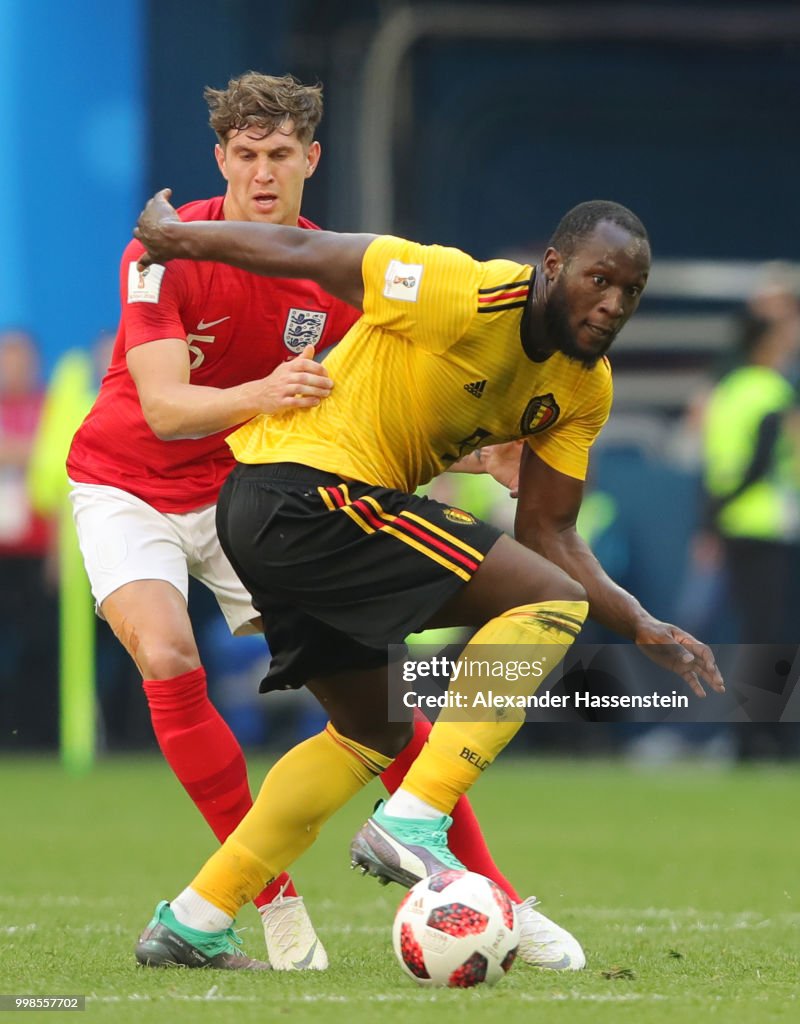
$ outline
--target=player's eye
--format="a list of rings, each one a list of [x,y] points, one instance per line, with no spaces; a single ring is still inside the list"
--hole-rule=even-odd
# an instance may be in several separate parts
[[[604,287],[607,283],[607,279],[604,275],[597,274],[593,275],[593,283],[599,287]]]

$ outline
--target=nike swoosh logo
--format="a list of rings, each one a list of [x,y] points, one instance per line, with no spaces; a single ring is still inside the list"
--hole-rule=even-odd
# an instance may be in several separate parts
[[[225,321],[230,319],[230,316],[226,316],[219,319],[213,321],[207,322],[205,320],[201,320],[198,324],[196,330],[205,330],[215,326]]]
[[[544,959],[537,960],[535,964],[536,966],[552,970],[565,970],[571,968],[571,959],[568,954],[563,954],[561,958],[557,961],[548,961]],[[529,963],[532,961],[524,961]]]
[[[294,969],[301,970],[308,968],[312,961],[319,941],[315,939],[314,942],[306,956],[300,960],[294,961],[293,962]]]

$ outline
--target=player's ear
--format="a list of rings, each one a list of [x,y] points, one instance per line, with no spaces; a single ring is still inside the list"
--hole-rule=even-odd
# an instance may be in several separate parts
[[[548,247],[542,259],[542,269],[547,280],[552,283],[557,279],[563,265],[563,260],[558,250],[552,247]]]
[[[214,152],[218,167],[224,179],[227,181],[228,177],[226,170],[225,149],[218,143],[216,143]]]
[[[306,157],[307,163],[305,177],[309,178],[315,171],[321,155],[321,147],[319,142],[315,140],[309,146]]]

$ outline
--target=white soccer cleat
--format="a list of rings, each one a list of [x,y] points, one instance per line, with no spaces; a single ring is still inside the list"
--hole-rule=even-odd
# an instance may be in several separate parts
[[[529,965],[552,970],[579,970],[584,968],[586,961],[584,952],[578,941],[567,931],[556,924],[534,908],[539,903],[535,897],[530,897],[515,906],[517,917],[520,927],[520,938],[517,955],[520,960]]]
[[[303,898],[299,896],[290,897],[278,896],[273,902],[259,909],[264,929],[268,958],[274,970],[326,970],[329,964],[327,953],[314,928],[304,904]]]

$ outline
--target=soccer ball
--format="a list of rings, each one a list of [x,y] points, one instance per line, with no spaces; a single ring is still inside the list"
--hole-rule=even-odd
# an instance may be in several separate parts
[[[420,985],[443,987],[471,987],[481,983],[496,984],[510,968],[515,958],[519,937],[519,927],[514,908],[508,896],[491,880],[475,872],[447,870],[421,880],[408,891],[397,910],[393,927],[393,944],[396,955],[404,971]]]

